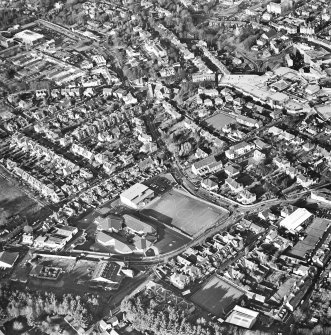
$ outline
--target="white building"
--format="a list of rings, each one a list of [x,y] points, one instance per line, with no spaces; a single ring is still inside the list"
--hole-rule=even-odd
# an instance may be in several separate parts
[[[129,207],[136,209],[137,209],[142,206],[147,202],[153,197],[154,197],[154,193],[151,189],[144,185],[139,183],[137,183],[125,191],[120,195],[121,202]]]
[[[34,32],[30,30],[23,30],[22,32],[16,33],[14,37],[19,40],[28,45],[32,45],[44,38],[44,35]]]
[[[101,55],[94,55],[91,57],[94,62],[95,62],[97,66],[104,66],[106,65],[106,61],[104,57]]]
[[[233,159],[237,157],[241,156],[251,151],[255,148],[255,144],[251,143],[248,143],[244,141],[243,142],[236,144],[229,148],[225,153],[226,157],[229,159]]]
[[[173,273],[170,278],[170,282],[176,287],[182,290],[183,289],[185,288],[188,283],[189,285],[190,280],[189,277],[183,274]]]
[[[212,180],[208,178],[201,180],[201,186],[207,190],[210,191],[216,191],[218,188],[218,184]]]
[[[300,230],[300,227],[304,224],[312,221],[314,215],[310,213],[310,212],[303,208],[299,208],[296,210],[291,214],[285,218],[280,222],[280,226],[285,228],[290,232],[294,234]]]
[[[249,329],[251,329],[255,323],[259,314],[260,313],[246,308],[244,308],[237,305],[233,308],[233,309],[229,315],[226,320],[226,322],[232,324]]]

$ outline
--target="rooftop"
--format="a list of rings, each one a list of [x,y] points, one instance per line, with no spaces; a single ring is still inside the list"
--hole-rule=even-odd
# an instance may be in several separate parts
[[[143,199],[149,196],[151,196],[153,195],[153,191],[143,184],[137,183],[128,189],[123,192],[122,191],[121,197],[125,198],[135,203],[138,203]]]
[[[19,254],[18,252],[14,252],[2,251],[0,254],[0,267],[3,265],[12,267],[14,264],[16,260],[19,256]]]
[[[310,212],[303,208],[298,208],[298,209],[284,219],[280,222],[280,225],[290,231],[293,231],[306,221],[308,219],[313,215]]]

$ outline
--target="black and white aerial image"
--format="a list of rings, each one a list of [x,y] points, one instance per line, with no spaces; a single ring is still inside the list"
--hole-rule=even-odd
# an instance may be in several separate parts
[[[0,0],[0,335],[331,335],[331,0]]]

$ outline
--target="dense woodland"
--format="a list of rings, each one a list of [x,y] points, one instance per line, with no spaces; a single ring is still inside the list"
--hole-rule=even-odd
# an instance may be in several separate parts
[[[192,320],[193,315],[187,314],[179,307],[175,306],[161,307],[153,299],[149,300],[147,306],[143,303],[139,296],[132,299],[125,299],[121,305],[121,309],[125,314],[126,320],[132,323],[133,327],[139,331],[144,332],[161,335],[243,335],[247,334],[256,335],[266,335],[273,334],[265,331],[250,331],[236,326],[228,325],[223,326],[216,322],[207,322],[202,318]]]
[[[83,328],[88,326],[91,320],[90,314],[88,312],[85,303],[82,301],[80,296],[74,296],[70,294],[66,294],[60,297],[55,296],[53,293],[44,293],[36,291],[32,292],[12,290],[4,286],[0,286],[0,320],[9,319],[7,320],[15,319],[21,316],[26,318],[28,325],[33,325],[41,323],[46,317],[55,315],[62,316],[69,316],[73,318],[73,323]]]

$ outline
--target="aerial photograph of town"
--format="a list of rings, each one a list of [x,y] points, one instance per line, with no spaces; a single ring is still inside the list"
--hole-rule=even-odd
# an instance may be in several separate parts
[[[0,0],[0,335],[331,335],[331,0]]]

